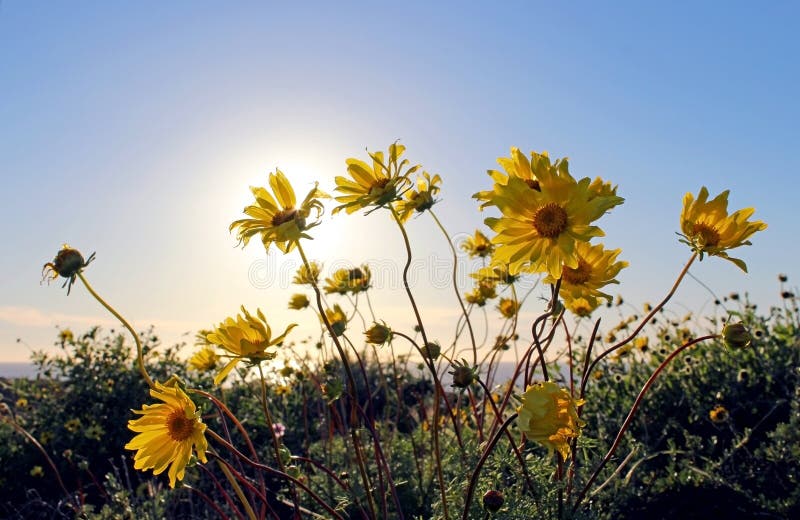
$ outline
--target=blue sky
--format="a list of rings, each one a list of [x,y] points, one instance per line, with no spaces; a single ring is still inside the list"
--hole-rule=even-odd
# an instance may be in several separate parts
[[[795,178],[800,165],[799,40],[794,29],[800,10],[796,2],[630,2],[510,3],[420,2],[386,3],[150,2],[3,2],[0,6],[0,183],[0,228],[4,246],[0,261],[0,360],[25,360],[29,348],[50,348],[57,324],[81,331],[93,323],[114,324],[80,286],[68,297],[56,286],[39,286],[41,266],[66,242],[98,258],[86,273],[97,289],[140,329],[153,323],[168,341],[237,313],[240,304],[262,308],[279,327],[290,320],[313,321],[285,309],[292,289],[278,277],[297,256],[266,255],[257,245],[238,250],[227,228],[250,200],[248,185],[264,184],[268,172],[279,166],[302,192],[315,180],[330,192],[347,159],[402,139],[410,159],[444,178],[438,213],[452,234],[471,233],[483,221],[470,194],[490,186],[486,171],[513,146],[569,157],[573,175],[611,179],[627,202],[599,221],[607,235],[603,242],[631,264],[612,291],[633,302],[654,301],[666,292],[689,254],[676,237],[682,195],[706,185],[713,194],[730,188],[731,210],[750,205],[769,227],[738,253],[750,266],[749,275],[714,257],[696,265],[691,272],[720,295],[745,290],[763,307],[778,303],[776,274],[799,277]],[[308,250],[329,268],[347,260],[389,266],[402,262],[402,243],[386,215],[332,217],[328,211]],[[418,218],[408,226],[422,270],[447,259],[448,249],[428,218]],[[458,311],[450,292],[422,278],[417,288],[428,316],[446,331]],[[411,323],[400,287],[388,282],[373,297],[380,317],[404,327]],[[690,279],[675,297],[676,308],[705,309],[712,296]]]

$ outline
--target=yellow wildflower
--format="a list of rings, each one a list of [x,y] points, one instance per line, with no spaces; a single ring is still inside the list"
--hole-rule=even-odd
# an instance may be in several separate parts
[[[388,147],[388,163],[382,152],[369,153],[373,163],[372,166],[356,158],[346,159],[347,171],[352,180],[342,176],[335,177],[336,189],[341,195],[334,198],[341,204],[332,210],[334,214],[343,209],[349,214],[366,207],[371,206],[380,207],[388,205],[398,200],[404,187],[409,183],[408,176],[419,168],[419,164],[402,171],[410,164],[407,159],[397,162],[405,150],[405,146],[394,143]]]
[[[297,324],[290,324],[280,336],[273,338],[271,329],[261,311],[257,309],[257,317],[252,316],[242,305],[242,314],[237,315],[235,320],[229,317],[217,326],[214,331],[207,336],[209,342],[222,348],[231,354],[231,359],[215,378],[214,383],[219,384],[241,360],[246,360],[254,364],[274,358],[276,353],[267,349],[282,343],[288,333]]]
[[[30,470],[29,475],[33,477],[40,478],[44,476],[44,471],[41,465],[36,465]]]
[[[611,295],[601,292],[600,288],[608,284],[619,283],[615,278],[622,268],[629,266],[628,262],[622,261],[614,262],[622,250],[605,250],[602,244],[592,245],[585,242],[576,242],[574,252],[578,261],[575,267],[565,266],[562,270],[560,290],[559,294],[568,302],[575,299],[588,297],[612,299]],[[554,285],[558,280],[549,274],[543,282]]]
[[[60,343],[64,344],[65,343],[72,343],[74,340],[74,336],[73,332],[69,329],[61,329],[58,334]]]
[[[587,297],[580,297],[568,300],[565,300],[564,305],[570,312],[580,317],[586,317],[590,316],[592,312],[598,308],[600,303],[596,298],[589,296]]]
[[[128,422],[128,428],[137,433],[130,442],[125,445],[125,449],[137,451],[134,457],[135,469],[144,471],[152,468],[155,475],[162,473],[169,466],[170,487],[174,488],[176,481],[183,480],[185,469],[194,450],[200,462],[207,462],[206,453],[208,446],[204,433],[206,428],[195,405],[189,397],[178,386],[170,387],[157,382],[150,392],[150,396],[163,402],[151,405],[143,405],[142,409],[133,412],[143,416]]]
[[[411,189],[406,191],[404,200],[398,201],[396,205],[400,219],[405,222],[414,212],[421,213],[431,208],[436,202],[435,195],[440,191],[441,177],[437,174],[432,177],[428,172],[422,172],[422,175],[418,176],[416,182],[416,189]]]
[[[518,302],[513,299],[509,298],[501,298],[498,304],[497,308],[500,312],[502,316],[508,319],[512,318],[516,315],[518,311],[520,306]]]
[[[483,282],[499,283],[500,284],[510,285],[514,283],[519,279],[519,275],[511,275],[506,264],[494,264],[480,269],[476,272],[471,274],[471,277]]]
[[[360,292],[365,291],[370,287],[371,279],[371,271],[367,265],[363,264],[360,268],[358,267],[351,269],[342,268],[335,271],[331,277],[326,279],[325,292],[329,294],[333,293],[344,294],[349,292],[354,294]]]
[[[519,429],[529,438],[545,446],[552,453],[554,449],[565,459],[569,458],[570,452],[570,442],[581,435],[581,428],[586,424],[577,416],[577,407],[583,404],[583,400],[575,400],[566,389],[560,387],[552,381],[531,384],[522,396],[522,404],[517,408]]]
[[[246,246],[253,235],[260,234],[264,247],[268,251],[271,244],[275,243],[280,250],[286,253],[292,250],[301,238],[312,238],[305,232],[318,224],[323,208],[319,198],[327,196],[315,186],[308,193],[305,199],[298,206],[294,190],[285,175],[277,168],[275,173],[269,173],[269,184],[273,194],[263,187],[250,187],[255,199],[255,205],[246,206],[244,213],[251,218],[237,220],[230,225],[230,231],[236,229],[239,242]],[[317,220],[312,222],[307,221],[313,211]]]
[[[213,347],[207,345],[202,348],[193,354],[188,361],[189,367],[199,372],[204,372],[213,370],[217,367],[218,357]]]
[[[326,309],[325,314],[332,331],[335,336],[341,336],[345,331],[347,323],[347,316],[339,305],[335,304],[332,309]]]
[[[754,208],[746,208],[738,210],[729,215],[727,210],[729,190],[724,191],[712,200],[708,201],[709,194],[706,187],[702,187],[696,200],[691,193],[686,193],[683,199],[683,206],[681,217],[682,242],[687,244],[703,258],[703,254],[720,257],[730,261],[746,272],[747,268],[745,263],[740,259],[729,257],[726,251],[743,245],[752,245],[748,238],[756,232],[767,228],[767,224],[760,221],[747,221],[755,212]]]
[[[727,421],[729,417],[729,412],[725,407],[721,405],[716,405],[709,413],[709,419],[716,424],[721,424]]]
[[[649,348],[649,336],[637,336],[633,342],[634,347],[641,352],[646,352]]]
[[[476,230],[474,236],[470,236],[466,238],[460,247],[468,254],[470,258],[477,257],[484,258],[492,254],[494,250],[494,246],[485,234],[483,234],[480,230]]]
[[[304,285],[315,285],[318,283],[322,265],[315,261],[311,261],[307,266],[304,262],[298,269],[293,279],[293,284]]]
[[[299,310],[303,309],[309,306],[310,303],[306,295],[298,293],[292,295],[289,302],[288,306],[290,309]]]
[[[511,158],[501,157],[496,160],[503,167],[504,171],[487,170],[495,184],[494,190],[478,192],[472,197],[484,202],[479,208],[483,209],[488,206],[495,205],[494,199],[496,187],[508,184],[509,178],[516,178],[522,181],[532,190],[540,191],[539,175],[548,173],[552,174],[562,170],[566,171],[568,167],[568,159],[558,159],[552,164],[547,152],[539,153],[532,151],[530,160],[516,147],[511,147]]]
[[[382,345],[391,341],[393,336],[391,328],[384,323],[379,323],[375,322],[372,327],[365,332],[366,338],[366,342],[375,345]]]
[[[542,168],[537,174],[538,189],[534,189],[521,178],[510,176],[506,185],[496,184],[488,202],[496,206],[503,215],[498,218],[486,218],[485,223],[498,234],[491,241],[497,246],[493,257],[499,263],[507,263],[512,274],[522,271],[537,272],[547,272],[555,279],[561,278],[563,267],[578,268],[578,257],[575,251],[577,242],[588,242],[591,238],[605,235],[601,229],[590,224],[614,206],[621,203],[623,199],[616,196],[600,196],[589,188],[591,180],[587,177],[577,181],[569,174],[565,162],[563,167]]]
[[[465,295],[465,298],[468,303],[475,304],[479,306],[484,306],[487,300],[492,299],[496,297],[496,285],[493,281],[479,280],[473,290]]]

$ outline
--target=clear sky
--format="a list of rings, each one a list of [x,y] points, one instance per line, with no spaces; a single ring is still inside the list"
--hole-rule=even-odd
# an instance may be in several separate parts
[[[634,302],[655,301],[665,293],[690,253],[676,238],[682,194],[707,185],[713,194],[730,188],[731,210],[750,205],[770,227],[737,253],[750,265],[747,276],[727,261],[712,258],[695,265],[691,272],[719,294],[747,291],[762,307],[777,303],[777,273],[799,277],[797,173],[800,169],[798,2],[203,2],[38,2],[10,0],[0,7],[0,361],[26,361],[30,348],[51,348],[58,324],[79,331],[98,323],[112,327],[113,321],[79,285],[68,298],[59,285],[39,285],[41,268],[65,242],[98,258],[86,272],[95,287],[140,329],[152,323],[168,341],[218,322],[245,306],[262,308],[276,327],[297,319],[316,327],[310,316],[287,311],[289,265],[297,266],[297,256],[266,255],[257,243],[242,251],[226,228],[251,200],[248,185],[264,185],[268,172],[279,166],[302,193],[316,180],[329,192],[346,159],[402,139],[409,159],[444,178],[438,214],[453,234],[472,232],[483,221],[470,194],[491,186],[486,171],[513,146],[569,157],[574,177],[601,176],[617,184],[626,202],[600,221],[607,234],[603,242],[631,264],[612,291]],[[308,251],[330,269],[345,261],[374,263],[398,274],[404,253],[397,231],[385,214],[331,217],[328,210]],[[449,251],[426,215],[408,225],[421,273],[417,284],[426,319],[444,327],[458,313],[451,292],[431,281]],[[408,309],[399,286],[389,274],[373,299],[378,315],[394,325],[409,326]],[[674,299],[678,308],[706,308],[712,296],[689,278]]]

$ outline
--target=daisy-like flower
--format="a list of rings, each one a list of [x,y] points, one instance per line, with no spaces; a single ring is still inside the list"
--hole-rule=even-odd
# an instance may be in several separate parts
[[[509,285],[513,284],[519,279],[519,275],[513,275],[509,273],[508,266],[504,264],[496,264],[484,267],[473,273],[470,276],[480,282]]]
[[[368,290],[371,282],[371,272],[367,264],[363,264],[362,266],[350,269],[343,268],[338,270],[333,273],[332,277],[326,279],[324,289],[326,293],[330,294],[335,293],[341,294],[352,293],[354,294]]]
[[[484,258],[491,255],[494,250],[494,246],[485,234],[483,234],[480,230],[476,230],[474,235],[466,238],[460,246],[462,250],[466,252],[469,256],[471,258],[477,257]]]
[[[493,200],[498,186],[507,185],[509,178],[513,177],[521,180],[532,190],[540,191],[539,175],[544,172],[555,173],[562,169],[568,171],[568,159],[556,159],[555,163],[551,163],[547,152],[539,153],[532,151],[530,160],[516,147],[511,147],[511,158],[501,157],[496,160],[502,167],[504,172],[496,170],[487,170],[495,184],[495,189],[476,193],[472,197],[484,202],[480,205],[481,210],[488,206],[495,205]]]
[[[440,191],[441,177],[437,174],[432,177],[428,172],[423,172],[417,177],[416,184],[416,189],[411,189],[406,191],[404,199],[396,203],[396,207],[400,218],[403,222],[407,221],[414,212],[421,213],[431,208],[437,201],[434,197]]]
[[[575,252],[576,244],[604,234],[600,228],[590,224],[624,199],[616,196],[602,196],[590,189],[591,180],[587,177],[577,182],[569,173],[564,162],[557,167],[541,168],[537,173],[538,189],[533,189],[522,178],[511,176],[505,185],[496,184],[489,202],[497,207],[503,215],[498,218],[486,218],[485,223],[498,234],[491,240],[497,247],[493,257],[497,263],[508,263],[510,272],[516,274],[523,270],[531,272],[546,272],[556,279],[560,278],[563,266],[578,268],[578,258]]]
[[[238,220],[230,224],[230,231],[236,229],[238,241],[246,247],[252,236],[259,234],[266,251],[274,242],[280,250],[286,253],[292,250],[301,238],[311,239],[306,231],[318,225],[323,208],[320,198],[327,196],[318,189],[316,184],[298,206],[294,190],[285,175],[276,168],[276,172],[269,175],[269,183],[272,193],[263,187],[250,187],[255,199],[255,204],[245,207],[244,212],[249,218]],[[308,221],[313,212],[315,221]]]
[[[727,210],[729,190],[724,191],[712,200],[708,201],[709,192],[706,187],[702,187],[696,200],[688,191],[684,196],[681,217],[682,242],[688,245],[699,254],[701,261],[704,254],[721,257],[732,262],[747,273],[746,263],[740,259],[729,257],[726,251],[743,245],[751,245],[749,238],[756,232],[768,228],[764,222],[747,220],[756,212],[754,208],[740,209],[729,215]]]
[[[716,405],[709,413],[709,417],[713,423],[717,424],[721,424],[727,421],[729,417],[729,412],[724,406],[720,405]]]
[[[208,345],[206,345],[192,355],[188,361],[188,366],[193,369],[199,372],[205,372],[213,370],[217,367],[218,361],[218,356],[214,348]]]
[[[583,400],[575,400],[566,389],[560,387],[552,381],[531,384],[522,396],[522,404],[517,408],[519,429],[529,438],[547,447],[551,454],[555,450],[566,460],[570,454],[570,444],[572,440],[580,436],[582,427],[586,424],[577,416],[577,407],[583,404]]]
[[[517,313],[520,306],[518,302],[513,299],[509,298],[502,298],[499,302],[497,308],[503,317],[510,319],[514,317]]]
[[[215,328],[207,337],[209,342],[220,347],[229,353],[231,359],[214,379],[214,384],[219,384],[240,361],[245,360],[254,365],[266,360],[274,359],[277,355],[275,351],[267,349],[281,344],[290,330],[298,324],[290,324],[280,336],[273,338],[271,329],[267,322],[265,317],[261,310],[257,310],[257,317],[252,316],[242,305],[242,314],[237,315],[235,319],[229,317]]]
[[[332,309],[330,308],[325,310],[325,315],[335,336],[341,336],[345,331],[347,324],[347,316],[339,305],[335,304]]]
[[[295,310],[300,310],[305,308],[309,306],[310,302],[305,294],[298,293],[292,295],[288,305],[289,308]]]
[[[311,261],[307,266],[304,262],[297,270],[293,280],[293,284],[304,285],[315,285],[318,283],[320,274],[322,268],[321,264],[315,261]]]
[[[95,257],[95,253],[93,253],[85,260],[80,252],[66,244],[63,244],[62,248],[57,254],[53,261],[44,264],[42,272],[43,281],[47,280],[48,284],[60,276],[66,279],[62,287],[67,287],[68,296],[78,274],[87,266],[92,262]]]
[[[485,305],[487,300],[493,299],[497,296],[496,291],[496,285],[493,281],[487,280],[479,280],[471,292],[465,294],[465,299],[468,303],[477,305],[481,307]]]
[[[204,433],[206,428],[194,403],[178,386],[166,386],[156,381],[155,387],[150,390],[150,396],[162,402],[151,405],[143,405],[142,409],[133,411],[143,417],[129,421],[128,428],[137,433],[131,441],[125,445],[125,449],[136,451],[134,469],[144,471],[152,468],[155,475],[161,474],[169,467],[168,474],[171,488],[175,487],[176,481],[184,479],[185,469],[193,452],[202,463],[207,462],[206,453],[208,446]]]
[[[406,147],[400,144],[394,143],[389,146],[388,158],[381,152],[369,153],[372,160],[372,166],[356,158],[346,159],[347,171],[351,179],[341,176],[335,177],[336,189],[341,195],[334,198],[341,204],[332,210],[334,214],[344,209],[348,214],[369,206],[381,207],[389,205],[399,199],[403,189],[410,183],[408,176],[419,168],[419,164],[412,167],[407,159],[399,160]]]
[[[560,294],[566,302],[579,298],[584,298],[588,296],[596,298],[604,298],[610,301],[613,297],[599,290],[606,285],[619,283],[615,278],[620,271],[629,265],[626,261],[615,261],[621,250],[605,250],[602,244],[592,245],[585,242],[578,242],[575,246],[575,254],[578,260],[576,267],[563,267],[561,277]],[[548,275],[543,282],[554,285],[557,281],[552,275]]]

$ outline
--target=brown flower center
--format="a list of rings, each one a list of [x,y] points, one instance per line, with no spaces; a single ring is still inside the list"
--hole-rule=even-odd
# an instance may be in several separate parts
[[[360,268],[355,268],[350,270],[349,269],[348,276],[350,281],[354,281],[363,279],[364,275]]]
[[[525,182],[530,188],[537,191],[541,191],[540,186],[540,182],[539,184],[538,180],[532,179],[526,179]]]
[[[387,178],[379,178],[372,184],[370,188],[370,192],[374,193],[383,190],[389,183],[391,179]]]
[[[564,267],[562,270],[562,277],[563,281],[572,285],[581,285],[586,283],[590,278],[592,271],[591,265],[581,258],[579,258],[578,266],[576,268]]]
[[[186,417],[184,412],[181,408],[172,412],[167,419],[167,427],[170,437],[177,442],[182,442],[191,436],[194,430],[195,419]]]
[[[567,213],[563,208],[554,202],[550,202],[537,209],[533,217],[533,226],[539,235],[546,238],[556,238],[567,228]]]
[[[698,242],[704,247],[714,247],[718,245],[720,241],[720,235],[714,228],[703,223],[695,223],[693,226],[693,235],[698,238]]]
[[[291,221],[295,219],[297,215],[297,210],[292,207],[288,207],[278,212],[273,216],[271,221],[272,225],[276,227],[280,225]]]

